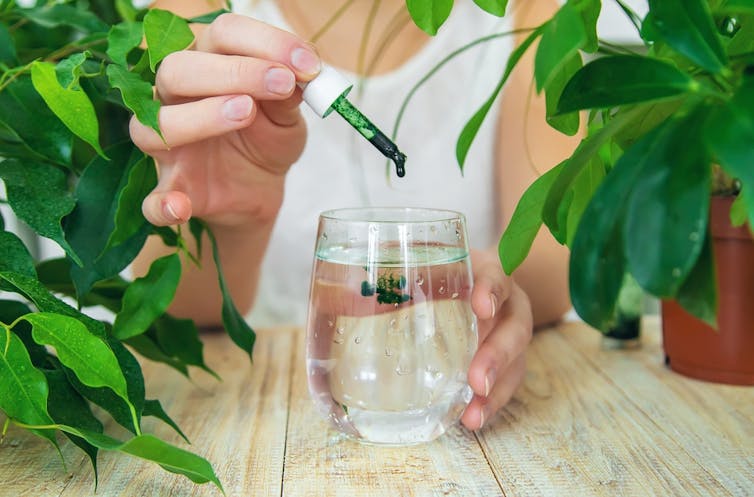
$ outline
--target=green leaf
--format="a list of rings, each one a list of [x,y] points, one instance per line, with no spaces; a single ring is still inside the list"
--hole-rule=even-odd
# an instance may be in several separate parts
[[[543,220],[555,238],[561,243],[565,243],[568,236],[567,227],[560,224],[564,217],[560,207],[567,192],[572,189],[573,183],[605,143],[634,122],[639,115],[645,110],[643,106],[638,106],[625,112],[619,113],[608,122],[594,134],[583,140],[565,164],[561,173],[555,181],[549,192],[545,201],[545,207],[542,214]]]
[[[167,309],[175,294],[181,274],[181,263],[178,254],[174,253],[170,255],[159,258],[152,262],[148,274],[142,278],[137,278],[127,289],[123,299],[123,308],[117,316],[113,328],[113,335],[122,340],[141,334]]]
[[[434,36],[442,25],[447,19],[453,7],[453,0],[406,0],[406,5],[410,15],[416,25],[421,29],[430,35]]]
[[[719,8],[719,10],[723,12],[742,13],[747,13],[754,14],[754,0],[725,0]]]
[[[704,131],[703,136],[714,158],[723,168],[726,172],[740,181],[744,192],[754,192],[754,150],[753,144],[754,140],[754,76],[746,76],[730,102],[720,104],[712,112]],[[747,193],[745,197],[749,219],[754,221],[754,196]]]
[[[192,319],[178,319],[167,314],[158,319],[155,324],[155,336],[160,348],[166,354],[179,360],[184,364],[198,367],[220,380],[219,376],[205,364],[203,352],[203,344],[199,337],[199,331]]]
[[[213,233],[205,225],[205,229],[211,243],[214,261],[217,269],[219,284],[223,299],[222,306],[222,320],[226,331],[233,341],[252,358],[252,353],[256,337],[255,333],[238,311],[233,301],[225,280],[222,269],[220,260],[218,247]]]
[[[44,375],[32,365],[29,355],[20,339],[12,333],[8,333],[4,330],[0,330],[0,409],[10,418],[29,425],[52,425],[53,421],[47,411],[48,385]],[[57,447],[54,430],[30,430],[36,434],[47,439]]]
[[[106,70],[111,86],[120,90],[124,103],[135,115],[141,123],[152,128],[162,137],[159,125],[158,115],[160,107],[160,102],[154,99],[152,85],[148,82],[141,79],[137,74],[133,73],[118,65],[110,65]]]
[[[106,435],[76,429],[62,425],[58,428],[86,439],[91,444],[101,449],[115,451],[127,454],[157,463],[168,471],[186,476],[195,483],[203,483],[212,482],[222,490],[222,486],[210,464],[203,458],[169,444],[151,435],[145,435],[137,436],[125,442],[120,441]]]
[[[599,40],[597,30],[597,24],[601,10],[601,0],[575,0],[574,5],[576,9],[580,14],[587,40],[582,49],[589,53],[593,53],[597,51],[599,47]]]
[[[32,278],[36,278],[36,272],[33,259],[23,242],[13,233],[2,231],[0,234],[0,253],[2,256],[0,259],[0,271],[12,271]]]
[[[587,64],[572,77],[563,90],[558,106],[558,113],[565,113],[586,109],[615,107],[626,104],[651,101],[670,97],[695,90],[698,86],[690,76],[662,60],[630,55],[616,55],[601,58]]]
[[[55,116],[34,88],[30,77],[20,76],[9,84],[0,94],[0,124],[13,132],[21,142],[25,151],[24,158],[30,157],[40,159],[48,159],[57,164],[70,166],[72,149],[72,135],[62,122]],[[3,155],[10,157],[4,148]],[[44,129],[45,133],[39,133],[39,129]]]
[[[92,146],[99,155],[106,157],[99,144],[99,122],[94,108],[86,93],[82,90],[63,88],[57,78],[54,65],[50,63],[37,61],[32,64],[31,69],[32,82],[34,87],[57,117],[76,135]]]
[[[599,157],[595,156],[590,162],[588,166],[577,176],[572,186],[573,198],[569,205],[567,213],[567,218],[565,222],[566,230],[566,245],[572,246],[576,231],[581,219],[582,215],[597,189],[604,179],[606,172],[605,167],[602,161]]]
[[[571,3],[567,3],[546,23],[542,33],[542,37],[535,56],[534,68],[537,91],[539,92],[548,85],[565,63],[571,60],[578,50],[584,47],[588,41],[581,15]]]
[[[36,266],[39,279],[50,291],[63,294],[72,297],[76,297],[76,290],[70,276],[71,264],[69,260],[64,258],[44,260]],[[120,310],[122,297],[129,283],[118,275],[95,284],[90,293],[85,296],[79,303],[83,307],[102,306],[116,313]]]
[[[0,24],[0,64],[4,64],[11,67],[17,65],[17,57],[14,40],[5,24]]]
[[[182,431],[180,428],[170,417],[164,410],[159,400],[147,400],[144,406],[143,416],[150,416],[159,419],[171,427],[188,443],[190,443],[190,441]]]
[[[505,15],[506,7],[507,9],[508,0],[474,0],[474,3],[482,9],[491,14],[501,17]]]
[[[164,364],[174,369],[185,377],[189,378],[189,373],[187,365],[179,359],[168,355],[160,346],[157,341],[151,328],[145,333],[128,338],[124,342],[140,355],[152,361]]]
[[[201,261],[202,253],[202,242],[204,230],[204,224],[200,221],[192,217],[189,221],[189,229],[193,237],[195,242],[197,259]]]
[[[44,368],[49,367],[48,360],[49,355],[46,349],[34,342],[31,336],[31,326],[24,321],[18,321],[13,329],[13,333],[20,338],[30,357],[32,364],[37,368]],[[15,321],[22,316],[32,312],[26,304],[16,300],[0,300],[0,322],[9,324]]]
[[[520,199],[508,224],[499,242],[498,251],[501,262],[506,274],[511,274],[524,260],[542,224],[542,210],[545,198],[556,177],[564,164],[561,163],[538,178],[529,186]]]
[[[95,388],[89,387],[80,382],[73,371],[67,368],[63,368],[70,384],[85,398],[107,411],[116,422],[131,432],[136,433],[133,418],[133,413],[128,403],[108,388]],[[107,337],[107,342],[118,361],[119,366],[126,380],[130,403],[136,411],[137,420],[139,420],[145,403],[145,393],[144,380],[140,366],[137,360],[121,342],[111,337]]]
[[[679,289],[676,296],[676,301],[689,313],[707,323],[713,328],[717,328],[717,314],[718,298],[716,273],[712,248],[712,244],[709,234],[705,234],[703,248],[694,266],[688,276]]]
[[[99,19],[94,13],[87,9],[75,7],[71,5],[61,4],[52,4],[41,7],[37,7],[29,9],[18,9],[17,12],[30,21],[40,26],[47,28],[53,28],[61,26],[69,26],[85,33],[106,32],[109,28],[108,24]]]
[[[673,297],[693,267],[701,252],[707,227],[709,209],[710,161],[702,140],[703,123],[706,118],[706,109],[698,109],[686,117],[669,121],[663,128],[662,138],[656,141],[652,145],[632,167],[642,170],[642,174],[635,181],[632,192],[626,203],[626,218],[623,227],[627,261],[631,273],[642,288],[660,298]]]
[[[143,38],[143,24],[140,22],[122,22],[113,26],[108,33],[108,47],[106,53],[114,63],[124,67],[128,65],[127,57],[132,50],[139,46]]]
[[[87,402],[68,382],[64,372],[60,370],[45,370],[44,374],[49,386],[49,393],[47,404],[49,413],[56,423],[68,425],[81,429],[99,433],[103,433],[103,425],[93,414]],[[67,437],[87,454],[92,465],[95,477],[95,487],[98,479],[97,462],[98,449],[80,437],[64,432]]]
[[[66,316],[50,313],[34,313],[23,318],[32,325],[32,335],[35,341],[41,345],[50,346],[54,348],[61,363],[73,371],[80,382],[89,387],[107,387],[130,405],[125,377],[113,352],[103,340],[91,334],[83,324],[77,320]]]
[[[218,17],[223,14],[232,12],[227,9],[219,9],[209,13],[188,19],[188,22],[191,23],[208,24],[214,21]]]
[[[135,21],[140,11],[135,8],[133,4],[132,0],[115,0],[115,6],[116,10],[121,17],[127,21]]]
[[[77,264],[81,264],[81,260],[67,240],[61,226],[61,219],[72,211],[76,202],[68,189],[67,176],[60,168],[48,164],[29,161],[22,163],[14,158],[0,162],[0,176],[6,184],[8,200],[16,215],[40,235],[51,239],[58,243]]]
[[[168,11],[159,9],[150,9],[144,18],[143,24],[149,56],[150,68],[154,71],[157,65],[161,61],[170,53],[187,48],[195,40],[186,20]]]
[[[546,119],[549,125],[560,132],[569,136],[575,135],[579,131],[580,117],[578,112],[574,112],[561,115],[556,115],[557,105],[564,88],[566,84],[582,66],[582,61],[580,53],[576,52],[556,73],[548,85],[544,88],[546,100]]]
[[[112,160],[106,161],[98,156],[87,166],[76,187],[77,206],[68,217],[65,227],[67,238],[83,262],[83,267],[73,267],[70,272],[80,298],[87,294],[95,282],[111,278],[116,275],[131,263],[143,246],[150,228],[145,226],[128,240],[114,247],[107,249],[107,241],[114,228],[114,221],[118,205],[119,192],[126,186],[131,166],[143,157],[143,153],[130,142],[111,147],[106,151]]]
[[[536,39],[540,36],[545,25],[541,25],[530,34],[511,54],[509,58],[504,72],[496,87],[488,99],[465,125],[457,141],[456,148],[456,157],[462,173],[468,152],[484,120],[512,71],[526,51]]]
[[[9,271],[0,271],[0,280],[4,280],[11,284],[23,295],[33,302],[37,309],[43,312],[55,313],[74,318],[83,323],[92,334],[102,338],[106,336],[104,324],[82,313],[56,297],[35,278]]]
[[[736,197],[731,207],[730,214],[730,221],[732,226],[737,227],[743,226],[748,220],[746,193],[742,190]]]
[[[653,26],[664,42],[676,51],[704,69],[716,73],[722,71],[727,62],[727,58],[707,3],[702,0],[649,0]]]
[[[157,171],[152,157],[145,156],[132,166],[126,186],[121,190],[118,201],[113,231],[108,238],[106,250],[125,242],[141,230],[147,222],[142,213],[141,206],[144,199],[157,185]]]
[[[62,60],[55,65],[55,72],[58,82],[63,88],[76,90],[80,90],[79,80],[81,75],[84,71],[83,66],[90,54],[87,50],[86,52],[74,54]]]
[[[754,15],[747,15],[740,27],[729,42],[727,46],[727,50],[729,57],[733,58],[741,56],[745,57],[753,51],[754,51]]]
[[[633,191],[637,179],[652,165],[648,160],[655,146],[665,138],[668,125],[662,125],[649,133],[623,154],[597,190],[582,216],[574,237],[570,260],[569,277],[572,303],[579,316],[593,327],[605,331],[612,326],[615,315],[614,308],[623,282],[625,270],[625,260],[623,244],[623,227],[625,206]]]
[[[640,115],[635,118],[631,125],[623,128],[620,132],[615,134],[615,142],[625,149],[632,145],[636,140],[640,138],[663,122],[675,115],[680,109],[684,101],[683,98],[676,98],[642,105],[643,110]]]

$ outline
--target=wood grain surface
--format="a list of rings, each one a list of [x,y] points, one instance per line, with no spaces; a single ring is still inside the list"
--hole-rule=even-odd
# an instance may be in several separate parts
[[[528,376],[511,403],[476,434],[457,426],[432,443],[400,448],[376,447],[349,441],[332,430],[316,411],[307,391],[302,330],[294,329],[261,330],[258,335],[253,364],[221,333],[204,336],[207,364],[222,376],[221,382],[202,372],[193,372],[191,382],[162,365],[143,362],[149,398],[158,398],[193,443],[189,446],[167,426],[148,418],[143,429],[210,459],[229,496],[426,497],[569,496],[754,496],[754,388],[719,385],[692,380],[670,371],[664,365],[657,319],[645,319],[641,348],[634,350],[604,350],[598,333],[577,322],[537,332],[527,355]],[[208,485],[196,486],[184,477],[165,472],[156,465],[122,455],[103,453],[99,456],[100,481],[95,495],[92,466],[77,448],[60,437],[65,464],[47,442],[12,427],[0,447],[0,496],[220,496],[222,492]],[[125,437],[115,426],[106,427],[111,433]]]

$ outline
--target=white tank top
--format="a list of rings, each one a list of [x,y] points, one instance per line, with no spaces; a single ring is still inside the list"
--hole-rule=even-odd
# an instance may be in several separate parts
[[[479,133],[466,160],[464,175],[460,173],[455,157],[456,140],[465,123],[488,98],[502,73],[512,46],[510,36],[476,46],[447,64],[417,92],[410,104],[401,124],[396,143],[407,156],[405,178],[397,178],[391,164],[389,179],[386,173],[386,159],[336,113],[320,120],[305,104],[302,108],[308,127],[308,140],[302,156],[288,173],[284,199],[263,264],[257,299],[249,319],[252,325],[261,327],[285,324],[301,325],[305,322],[314,246],[319,213],[327,209],[361,206],[412,206],[451,209],[463,213],[467,218],[471,247],[483,248],[495,244],[500,233],[499,201],[495,189],[495,148],[498,105],[494,105]],[[457,1],[449,20],[421,50],[398,69],[363,81],[363,92],[352,91],[348,98],[389,137],[402,101],[414,84],[450,52],[482,36],[510,30],[510,16],[500,19],[484,13],[469,0]],[[235,11],[291,31],[274,0],[237,0],[233,2]],[[357,82],[355,74],[339,69],[350,80]]]

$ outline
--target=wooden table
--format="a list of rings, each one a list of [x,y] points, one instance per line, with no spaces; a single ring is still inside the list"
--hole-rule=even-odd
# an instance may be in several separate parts
[[[159,397],[169,414],[179,423],[193,443],[192,449],[211,461],[229,496],[509,496],[669,495],[754,496],[754,388],[717,385],[687,379],[664,367],[656,320],[645,322],[642,349],[631,351],[601,350],[599,334],[580,324],[567,324],[537,333],[528,353],[529,370],[525,382],[511,403],[478,434],[457,427],[430,444],[404,448],[382,448],[361,445],[341,438],[315,413],[306,388],[302,333],[294,329],[260,331],[253,365],[222,335],[205,337],[207,361],[224,379],[221,383],[198,371],[192,384],[162,365],[145,364],[149,398]],[[0,496],[81,496],[94,494],[90,463],[68,442],[62,444],[69,472],[46,442],[13,428],[0,448]],[[100,457],[99,496],[147,496],[222,495],[210,485],[197,486],[148,462],[103,452]],[[186,445],[165,426],[145,421],[145,429],[181,446]]]

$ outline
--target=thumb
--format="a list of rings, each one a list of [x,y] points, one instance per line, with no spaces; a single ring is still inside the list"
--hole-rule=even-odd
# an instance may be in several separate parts
[[[157,226],[169,226],[181,224],[186,222],[191,218],[192,210],[191,200],[185,193],[177,191],[170,191],[164,192],[152,191],[144,200],[142,204],[142,213],[149,222]]]

